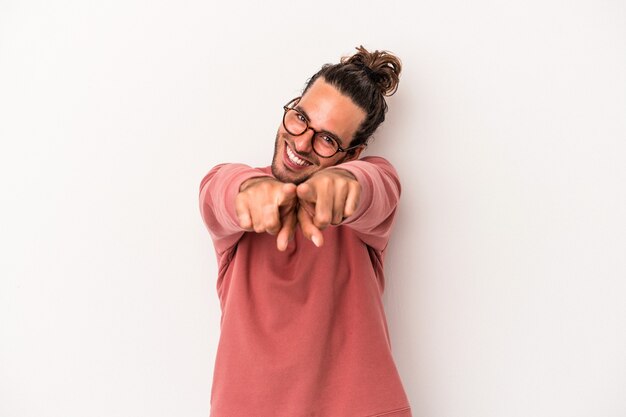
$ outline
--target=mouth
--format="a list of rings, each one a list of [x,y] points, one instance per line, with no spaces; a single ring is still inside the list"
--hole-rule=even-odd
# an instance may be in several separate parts
[[[293,170],[297,170],[306,168],[313,165],[312,163],[299,157],[290,147],[286,141],[285,144],[284,160],[286,165]]]

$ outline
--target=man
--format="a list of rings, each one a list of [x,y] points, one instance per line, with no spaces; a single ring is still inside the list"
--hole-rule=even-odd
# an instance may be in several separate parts
[[[401,65],[399,59],[386,51],[369,52],[361,46],[353,56],[343,58],[339,64],[325,66],[308,81],[302,96],[285,104],[283,119],[277,131],[272,167],[256,169],[242,164],[224,164],[214,167],[200,183],[200,210],[214,243],[219,265],[217,289],[222,311],[220,339],[216,358],[211,397],[211,417],[411,417],[410,406],[394,363],[381,297],[384,286],[383,261],[400,193],[398,175],[387,161],[378,157],[358,158],[387,111],[384,96],[396,92]]]

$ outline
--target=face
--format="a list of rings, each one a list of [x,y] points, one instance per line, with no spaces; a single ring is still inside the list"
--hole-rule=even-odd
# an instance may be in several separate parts
[[[342,94],[333,86],[328,83],[322,78],[318,78],[294,107],[308,117],[310,127],[318,131],[325,131],[333,133],[340,141],[339,145],[343,148],[347,148],[354,135],[367,115],[364,110],[352,102],[350,98]],[[285,131],[282,121],[277,133],[271,173],[280,181],[298,184],[304,181],[317,172],[325,168],[350,160],[358,158],[362,148],[357,148],[350,152],[340,152],[329,158],[323,158],[317,155],[312,148],[312,138],[314,133],[310,128],[300,136],[294,136]]]

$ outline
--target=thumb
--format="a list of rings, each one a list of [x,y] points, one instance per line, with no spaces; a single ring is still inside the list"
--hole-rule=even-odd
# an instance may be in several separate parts
[[[296,195],[296,185],[291,183],[284,183],[280,189],[277,198],[277,205],[282,206],[286,205],[290,203],[295,199]]]
[[[312,186],[305,182],[297,186],[297,195],[299,199],[312,203],[315,203],[317,198],[316,191]]]

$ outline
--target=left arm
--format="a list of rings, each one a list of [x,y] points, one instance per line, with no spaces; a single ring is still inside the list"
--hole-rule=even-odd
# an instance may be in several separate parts
[[[301,203],[298,220],[305,236],[313,241],[322,239],[321,230],[331,225],[341,224],[353,229],[366,244],[381,251],[385,248],[389,239],[401,190],[398,176],[392,165],[382,157],[366,157],[359,160],[351,161],[320,171],[298,186],[297,192]]]

